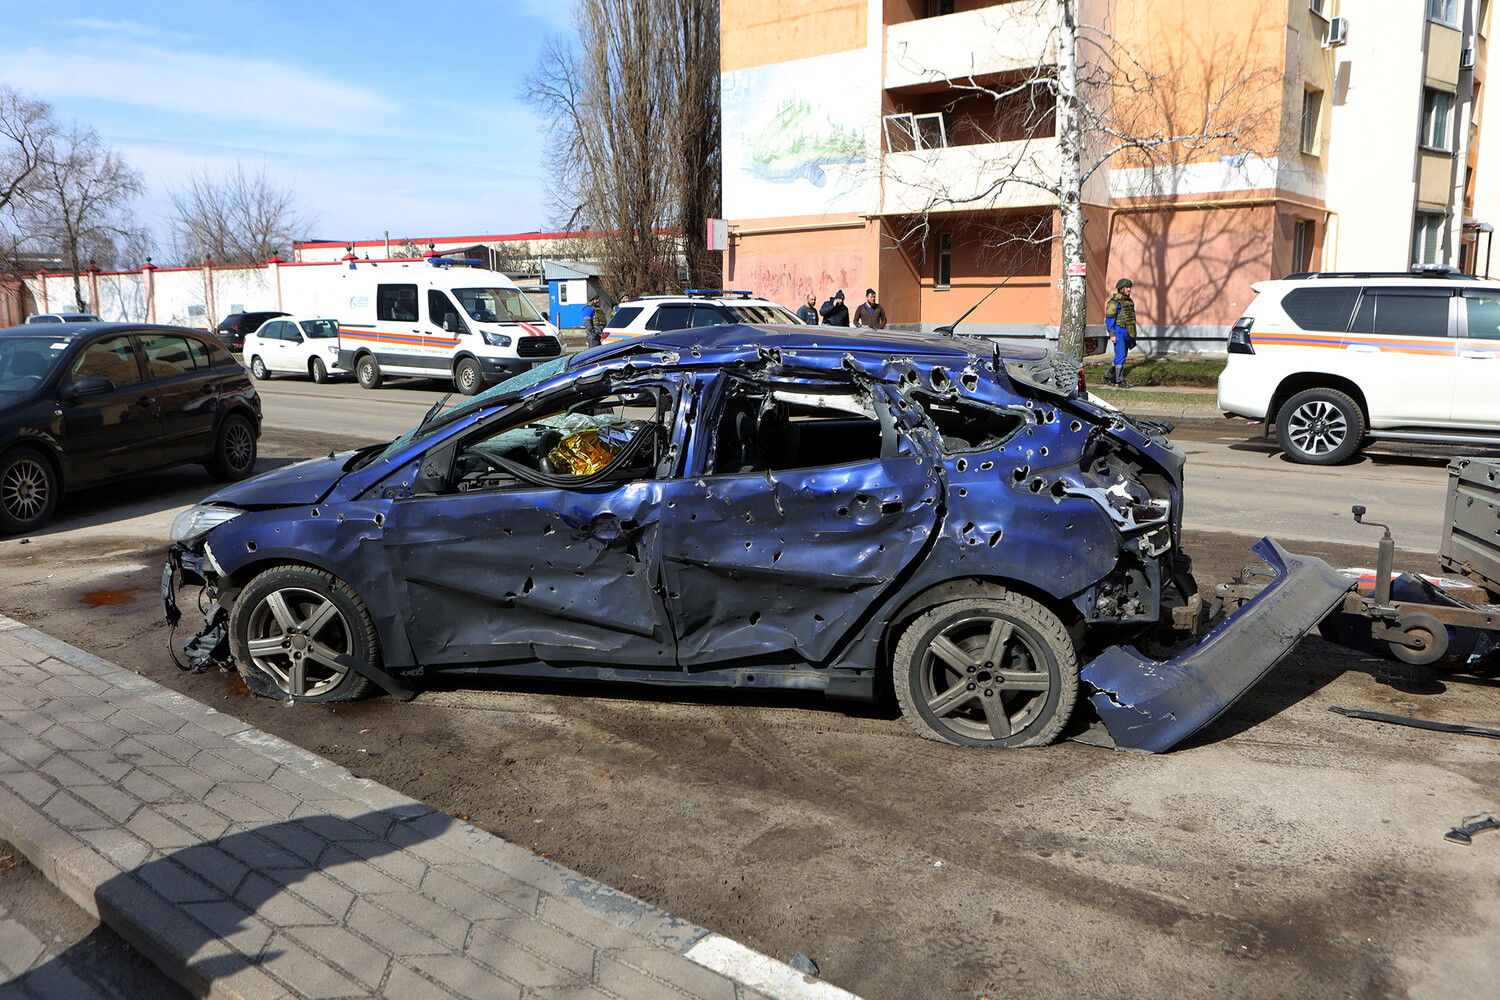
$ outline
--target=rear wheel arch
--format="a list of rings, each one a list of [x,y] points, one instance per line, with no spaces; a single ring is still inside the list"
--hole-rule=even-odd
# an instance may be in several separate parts
[[[1357,383],[1345,377],[1319,372],[1301,372],[1285,377],[1278,385],[1270,400],[1265,420],[1268,429],[1273,428],[1283,405],[1296,394],[1309,389],[1331,389],[1345,394],[1357,403],[1365,420],[1366,429],[1369,425],[1369,407],[1364,393]]]

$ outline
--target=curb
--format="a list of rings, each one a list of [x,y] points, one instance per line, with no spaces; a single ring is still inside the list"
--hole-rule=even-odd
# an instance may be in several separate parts
[[[435,969],[461,968],[477,983],[480,972],[519,996],[554,996],[545,986],[527,986],[525,972],[599,998],[699,997],[715,1000],[860,1000],[855,995],[464,822],[15,620],[0,616],[0,832],[61,890],[197,996],[241,1000],[282,996],[500,996]],[[349,915],[366,904],[363,874],[387,887],[407,868],[419,873],[377,898],[472,925],[449,956],[385,954],[385,974],[364,981],[348,956],[324,957],[275,912],[310,911],[306,886],[318,884],[349,897],[342,924],[334,906],[314,929],[376,953],[379,939],[363,938]],[[250,842],[257,858],[291,857],[269,829],[307,839],[319,823],[355,831],[355,848],[335,838],[289,869],[301,880],[272,885],[276,863],[245,861]],[[572,961],[502,938],[486,953],[479,944],[485,910],[503,927],[514,927],[566,950]],[[180,789],[202,786],[203,792],[135,798],[143,781],[167,787],[169,773]],[[247,907],[244,886],[254,878],[271,887]],[[256,804],[255,795],[284,804],[280,814]],[[222,873],[228,865],[246,871],[238,883]],[[189,885],[175,899],[162,885]],[[389,913],[421,932],[399,908]]]

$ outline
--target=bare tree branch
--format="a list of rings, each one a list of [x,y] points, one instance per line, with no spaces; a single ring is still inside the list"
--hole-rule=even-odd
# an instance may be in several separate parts
[[[279,186],[270,180],[264,169],[248,173],[241,162],[218,179],[211,176],[206,169],[189,175],[185,187],[170,193],[173,213],[170,220],[176,256],[183,262],[211,259],[221,264],[248,265],[263,263],[275,252],[289,250],[296,239],[304,237],[315,222],[298,208],[292,188]]]

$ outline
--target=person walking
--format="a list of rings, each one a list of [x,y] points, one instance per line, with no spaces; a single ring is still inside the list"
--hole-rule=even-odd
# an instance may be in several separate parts
[[[824,303],[819,311],[825,325],[848,327],[850,322],[850,315],[845,303],[844,292],[840,288],[835,295]]]
[[[867,288],[865,301],[858,306],[853,317],[853,323],[855,327],[868,327],[872,329],[884,329],[887,324],[887,317],[884,309],[877,301],[876,291],[872,288]]]
[[[806,296],[804,305],[798,308],[796,315],[803,323],[810,325],[819,325],[820,321],[814,293],[810,290]]]
[[[588,347],[598,347],[602,342],[602,327],[598,296],[592,296],[582,311]]]
[[[1113,363],[1105,379],[1107,383],[1123,388],[1129,388],[1124,371],[1127,352],[1136,345],[1136,326],[1135,308],[1131,294],[1133,283],[1128,277],[1117,280],[1116,292],[1108,301],[1105,311],[1105,325],[1114,341]]]

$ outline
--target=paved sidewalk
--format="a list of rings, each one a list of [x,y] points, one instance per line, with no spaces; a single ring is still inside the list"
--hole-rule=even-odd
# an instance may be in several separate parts
[[[848,993],[482,831],[14,620],[0,616],[0,838],[11,843],[80,906],[103,921],[196,995],[227,998],[510,998],[516,1000],[700,998],[714,1000],[858,1000]],[[12,940],[0,933],[0,966],[17,969]]]

